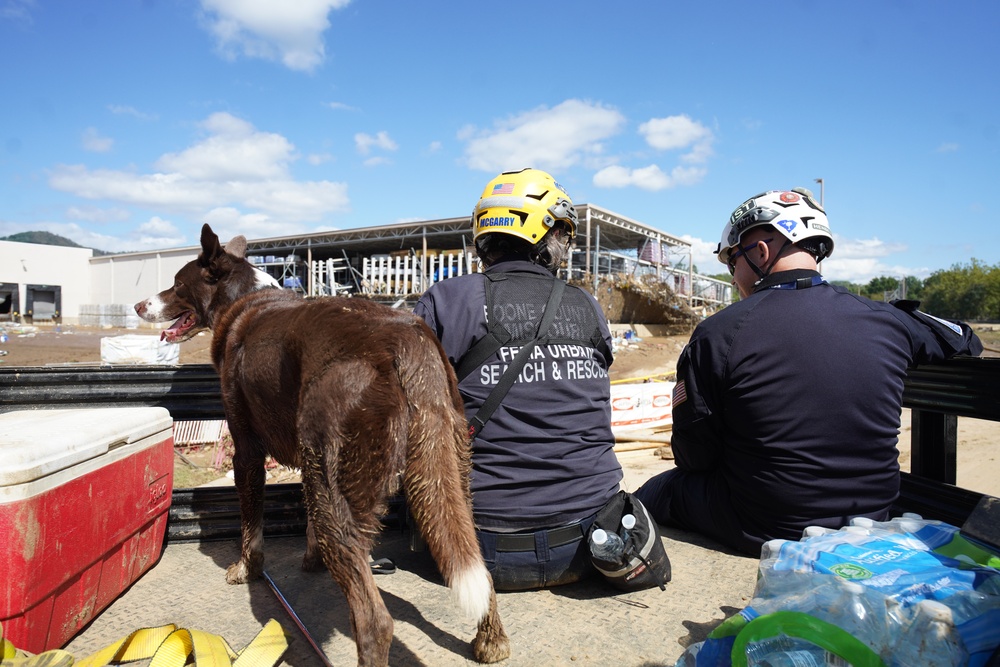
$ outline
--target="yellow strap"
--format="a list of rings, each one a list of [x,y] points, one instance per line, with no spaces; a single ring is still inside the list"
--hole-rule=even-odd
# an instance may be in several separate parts
[[[272,667],[278,663],[287,648],[287,637],[278,622],[272,619],[264,627],[254,640],[238,653],[233,651],[227,642],[217,635],[197,630],[179,629],[173,624],[136,630],[127,637],[77,662],[66,650],[52,650],[36,655],[19,650],[3,637],[0,624],[0,667],[101,667],[151,658],[150,667],[183,667],[189,663],[197,667]]]
[[[288,645],[288,640],[284,630],[278,622],[272,619],[265,624],[261,632],[240,652],[239,656],[233,664],[233,667],[271,667],[279,661],[286,650]]]
[[[113,663],[130,662],[147,658],[154,653],[167,636],[176,629],[175,625],[169,624],[155,628],[148,628],[136,630],[126,637],[85,658],[75,661],[76,667],[101,667]]]
[[[18,650],[11,643],[0,636],[0,661],[7,660],[16,657],[18,654]]]
[[[70,667],[73,663],[73,658],[71,654],[61,650],[52,650],[36,655],[32,655],[22,651],[18,651],[19,655],[13,658],[4,660],[1,664],[5,667]]]

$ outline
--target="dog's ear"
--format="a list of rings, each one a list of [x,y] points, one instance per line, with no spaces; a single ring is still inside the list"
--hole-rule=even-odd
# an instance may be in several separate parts
[[[203,226],[201,233],[201,241],[202,253],[200,258],[203,264],[207,265],[212,260],[223,252],[222,248],[219,242],[218,236],[213,232],[210,226],[206,222]]]
[[[241,259],[246,256],[247,246],[247,239],[242,235],[237,235],[230,242],[226,244],[225,249],[226,253]]]

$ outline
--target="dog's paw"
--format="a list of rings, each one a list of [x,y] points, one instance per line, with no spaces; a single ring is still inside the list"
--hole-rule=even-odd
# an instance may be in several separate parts
[[[321,571],[325,569],[321,556],[317,553],[311,553],[307,551],[304,555],[302,562],[301,569],[306,572],[314,572]]]
[[[485,631],[481,629],[474,640],[472,646],[474,659],[479,663],[488,664],[502,661],[510,657],[511,651],[509,639],[501,626],[498,632],[496,629]]]
[[[246,566],[245,561],[240,561],[232,564],[227,568],[226,577],[227,583],[233,585],[245,584],[250,580],[262,576],[262,569],[260,568],[255,572]]]

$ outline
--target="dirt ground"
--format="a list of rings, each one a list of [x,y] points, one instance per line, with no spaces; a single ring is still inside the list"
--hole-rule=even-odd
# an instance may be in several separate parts
[[[130,334],[158,335],[153,330],[101,329],[76,326],[37,326],[34,331],[22,331],[6,325],[8,340],[0,345],[0,367],[97,364],[101,362],[100,341],[103,337]],[[960,418],[958,424],[958,486],[1000,497],[1000,422]],[[674,370],[677,358],[687,339],[687,335],[644,338],[618,351],[611,372],[612,381],[659,375]],[[186,451],[178,461],[176,487],[192,486],[219,478],[220,471],[210,468],[208,464],[215,456],[215,445]],[[205,333],[181,344],[180,364],[211,363],[209,353],[212,335]],[[904,409],[899,443],[901,468],[909,470],[910,413]],[[987,346],[987,356],[1000,356],[1000,325],[982,327],[980,334]],[[274,470],[270,482],[290,481],[287,472]],[[650,457],[655,455],[651,446]]]

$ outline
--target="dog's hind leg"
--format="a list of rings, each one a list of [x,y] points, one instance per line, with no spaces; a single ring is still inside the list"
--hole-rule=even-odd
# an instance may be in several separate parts
[[[318,571],[324,568],[322,557],[317,543],[313,521],[307,516],[306,534],[307,540],[306,550],[303,559],[301,567],[303,571],[310,572]]]
[[[489,663],[506,659],[510,654],[510,644],[497,610],[497,601],[491,578],[484,564],[475,532],[469,486],[470,454],[464,421],[442,393],[424,393],[424,404],[411,412],[409,448],[404,480],[407,501],[432,555],[455,599],[467,614],[479,622],[478,631],[473,644],[473,656],[478,662]]]
[[[354,517],[346,499],[330,482],[322,454],[315,455],[316,450],[306,445],[304,450],[313,452],[303,458],[303,488],[310,522],[313,526],[318,553],[345,595],[349,608],[353,635],[357,646],[359,666],[387,666],[393,632],[393,621],[382,599],[369,566],[369,553],[373,538],[362,528]],[[328,451],[336,453],[336,447],[332,445]]]

